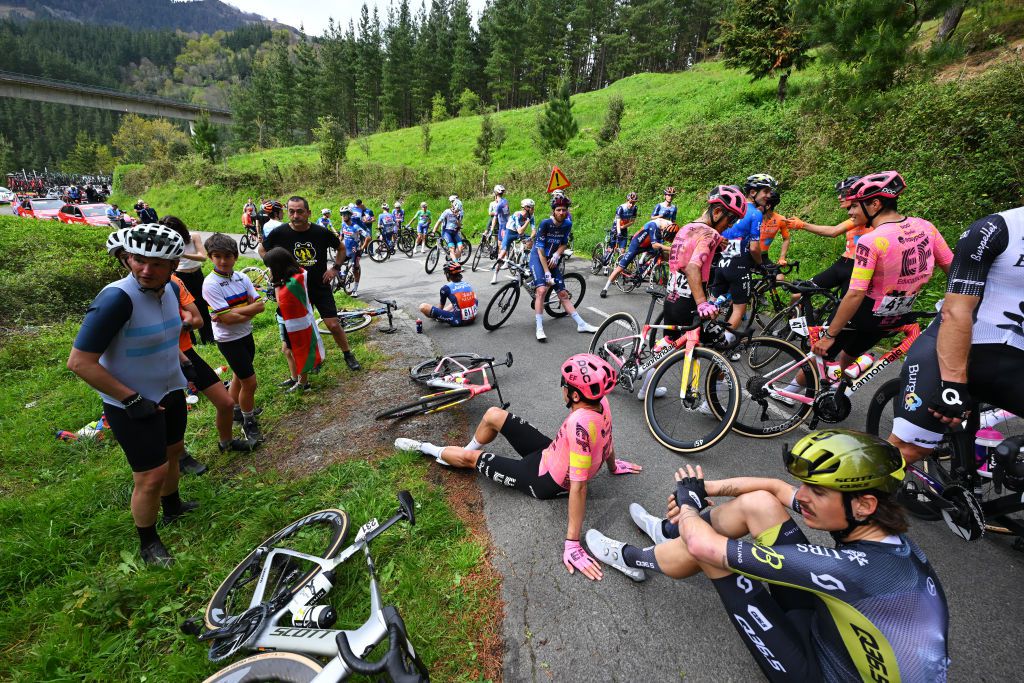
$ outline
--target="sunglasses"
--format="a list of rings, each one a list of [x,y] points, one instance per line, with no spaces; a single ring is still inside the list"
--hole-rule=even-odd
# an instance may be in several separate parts
[[[782,448],[782,454],[784,466],[790,474],[799,479],[806,479],[814,468],[814,464],[810,461],[792,453],[788,444],[784,444]]]

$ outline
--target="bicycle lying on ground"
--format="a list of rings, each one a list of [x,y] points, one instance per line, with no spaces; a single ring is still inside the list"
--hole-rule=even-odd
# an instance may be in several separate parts
[[[497,392],[499,406],[506,410],[510,404],[503,400],[494,367],[512,367],[513,357],[509,351],[504,362],[495,364],[495,358],[468,354],[454,354],[425,361],[411,368],[410,373],[413,379],[427,386],[444,390],[439,392],[422,396],[414,401],[376,415],[376,420],[397,419],[438,412],[462,403],[476,396],[493,390]],[[479,383],[471,383],[475,376],[479,377]]]
[[[497,290],[485,309],[483,321],[485,329],[492,331],[497,329],[511,317],[520,298],[522,288],[526,289],[530,297],[531,307],[535,297],[536,289],[533,284],[533,275],[531,270],[525,266],[510,262],[506,262],[507,269],[513,279]],[[575,273],[564,273],[563,278],[565,288],[574,306],[578,307],[586,291],[586,282],[582,275]],[[566,317],[567,312],[553,287],[549,287],[544,302],[545,311],[554,318]]]
[[[353,543],[341,551],[349,530],[349,515],[341,509],[324,509],[295,521],[260,544],[226,578],[209,601],[203,617],[187,620],[181,629],[210,644],[209,659],[218,663],[245,649],[263,652],[229,665],[205,680],[209,683],[237,683],[274,680],[324,683],[344,680],[354,673],[369,675],[387,673],[391,680],[410,683],[430,680],[426,667],[415,651],[396,607],[383,606],[369,543],[400,520],[415,525],[414,502],[408,491],[398,493],[399,510],[382,524],[374,517],[360,528]],[[370,581],[370,610],[364,624],[352,630],[332,630],[338,613],[323,601],[337,582],[338,568],[359,551],[364,552]],[[376,662],[363,659],[377,644],[388,638],[388,652]]]
[[[344,310],[338,311],[338,317],[346,334],[360,330],[368,326],[374,317],[386,315],[389,323],[388,328],[379,331],[388,335],[398,331],[393,322],[392,310],[398,310],[399,306],[395,300],[374,299],[382,306],[364,309]],[[331,334],[319,316],[316,320],[317,329],[323,334]]]

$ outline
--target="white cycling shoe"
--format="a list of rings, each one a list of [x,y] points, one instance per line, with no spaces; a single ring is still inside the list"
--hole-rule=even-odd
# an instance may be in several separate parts
[[[646,577],[644,570],[632,568],[625,565],[622,556],[623,543],[607,537],[595,529],[589,529],[585,536],[586,543],[591,553],[600,561],[620,571],[636,582],[644,581]]]
[[[547,338],[545,331],[541,326],[536,329],[536,339],[540,342],[546,342]]]
[[[591,334],[595,333],[598,329],[597,327],[585,322],[582,324],[577,326],[577,333],[587,333]]]
[[[399,450],[407,451],[422,452],[421,447],[423,442],[405,437],[400,437],[395,439],[394,443],[394,447]]]
[[[665,536],[662,529],[662,520],[648,513],[642,505],[632,502],[629,506],[629,512],[631,517],[634,522],[655,544],[660,544],[668,540]]]

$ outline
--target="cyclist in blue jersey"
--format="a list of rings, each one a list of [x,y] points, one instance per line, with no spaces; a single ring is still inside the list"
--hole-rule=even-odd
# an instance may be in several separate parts
[[[710,289],[714,297],[731,296],[733,307],[728,323],[733,329],[738,329],[745,314],[751,291],[751,270],[761,266],[760,227],[763,217],[761,210],[772,191],[777,190],[777,181],[767,174],[756,174],[747,178],[743,190],[748,202],[745,216],[721,234],[728,241],[720,259],[716,275]],[[730,344],[736,340],[735,333],[726,330],[725,337]]]
[[[454,201],[452,201],[453,206],[445,210],[439,217],[435,223],[431,231],[432,236],[441,226],[441,237],[449,251],[449,260],[458,261],[461,254],[461,216],[454,207]]]
[[[392,249],[393,237],[397,230],[397,224],[388,204],[384,203],[382,206],[382,212],[378,219],[378,224],[381,236],[389,250]]]
[[[665,187],[664,196],[664,201],[656,205],[652,212],[651,217],[663,217],[672,223],[676,222],[678,207],[673,203],[674,197],[677,193],[674,186]]]
[[[375,222],[375,214],[370,207],[363,207],[362,212],[362,222],[368,233],[370,238],[372,239],[372,232]]]
[[[524,239],[532,240],[536,230],[536,225],[534,216],[535,204],[534,200],[528,198],[521,201],[521,210],[513,214],[506,225],[505,235],[502,241],[498,258],[495,264],[491,284],[496,284],[499,272],[513,242]],[[530,230],[529,235],[525,234],[528,226]]]
[[[395,219],[396,225],[399,230],[404,226],[405,213],[400,201],[395,201],[394,209],[392,213]]]
[[[461,229],[464,216],[463,204],[457,195],[454,194],[449,197],[449,202],[453,212],[458,217],[460,230]]]
[[[576,310],[569,293],[565,288],[562,270],[560,262],[567,248],[569,234],[573,225],[568,216],[571,200],[565,196],[552,196],[551,203],[552,215],[541,222],[537,229],[529,263],[533,274],[536,291],[534,306],[536,322],[536,337],[538,341],[545,342],[547,338],[543,326],[543,305],[549,288],[553,286],[566,311],[577,324],[577,331],[581,333],[595,333],[597,328],[583,320]]]
[[[361,199],[358,199],[349,205],[352,211],[352,218],[353,222],[361,226],[365,226],[363,214],[365,209]]]
[[[463,281],[463,268],[457,261],[450,261],[445,263],[443,270],[448,283],[440,288],[440,302],[437,307],[427,303],[420,304],[419,309],[421,314],[454,327],[466,326],[473,323],[477,315],[478,301],[472,286],[467,282]]]
[[[894,495],[904,476],[904,463],[897,448],[876,437],[847,430],[831,429],[812,432],[782,454],[787,471],[802,484],[798,488],[777,479],[745,478],[705,481],[700,467],[679,469],[666,520],[653,517],[639,504],[629,506],[632,519],[656,544],[643,549],[607,538],[593,529],[585,537],[592,554],[637,581],[646,579],[645,569],[682,579],[702,572],[711,580],[732,623],[766,677],[772,681],[945,681],[947,676],[949,610],[940,581],[924,553],[905,535],[907,520]],[[834,548],[810,543],[789,512],[800,513],[808,527],[829,532],[837,544]],[[734,499],[709,508],[707,497],[730,496]]]
[[[636,221],[638,213],[638,195],[634,192],[629,192],[626,197],[626,202],[617,207],[612,226],[609,231],[609,246],[611,251],[606,256],[604,262],[606,275],[612,257],[616,249],[625,251],[629,242],[629,228]]]
[[[487,228],[488,233],[495,236],[499,243],[503,240],[505,234],[506,226],[510,216],[510,208],[508,202],[504,196],[506,190],[504,186],[499,184],[494,187],[494,199],[489,206],[489,220]]]
[[[321,216],[316,222],[316,224],[335,232],[331,218],[331,211],[328,207],[321,210]]]
[[[657,255],[670,250],[669,240],[665,239],[663,232],[668,230],[673,224],[665,218],[659,217],[649,221],[632,235],[627,250],[619,260],[609,276],[600,294],[600,298],[606,298],[609,287],[625,270],[641,252]]]
[[[352,270],[354,277],[354,284],[350,295],[358,298],[358,289],[361,276],[360,257],[369,239],[368,233],[361,223],[357,223],[353,218],[355,207],[351,205],[346,207],[341,207],[340,214],[342,220],[338,227],[345,254],[339,265],[350,259],[352,260]]]

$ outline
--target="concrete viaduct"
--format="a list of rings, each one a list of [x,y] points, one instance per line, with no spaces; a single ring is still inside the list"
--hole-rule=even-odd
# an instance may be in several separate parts
[[[31,76],[4,71],[0,71],[0,97],[6,97],[104,109],[128,113],[196,121],[204,111],[208,113],[211,122],[218,124],[231,124],[231,110],[204,107],[180,101],[144,95],[122,92],[116,90]]]

